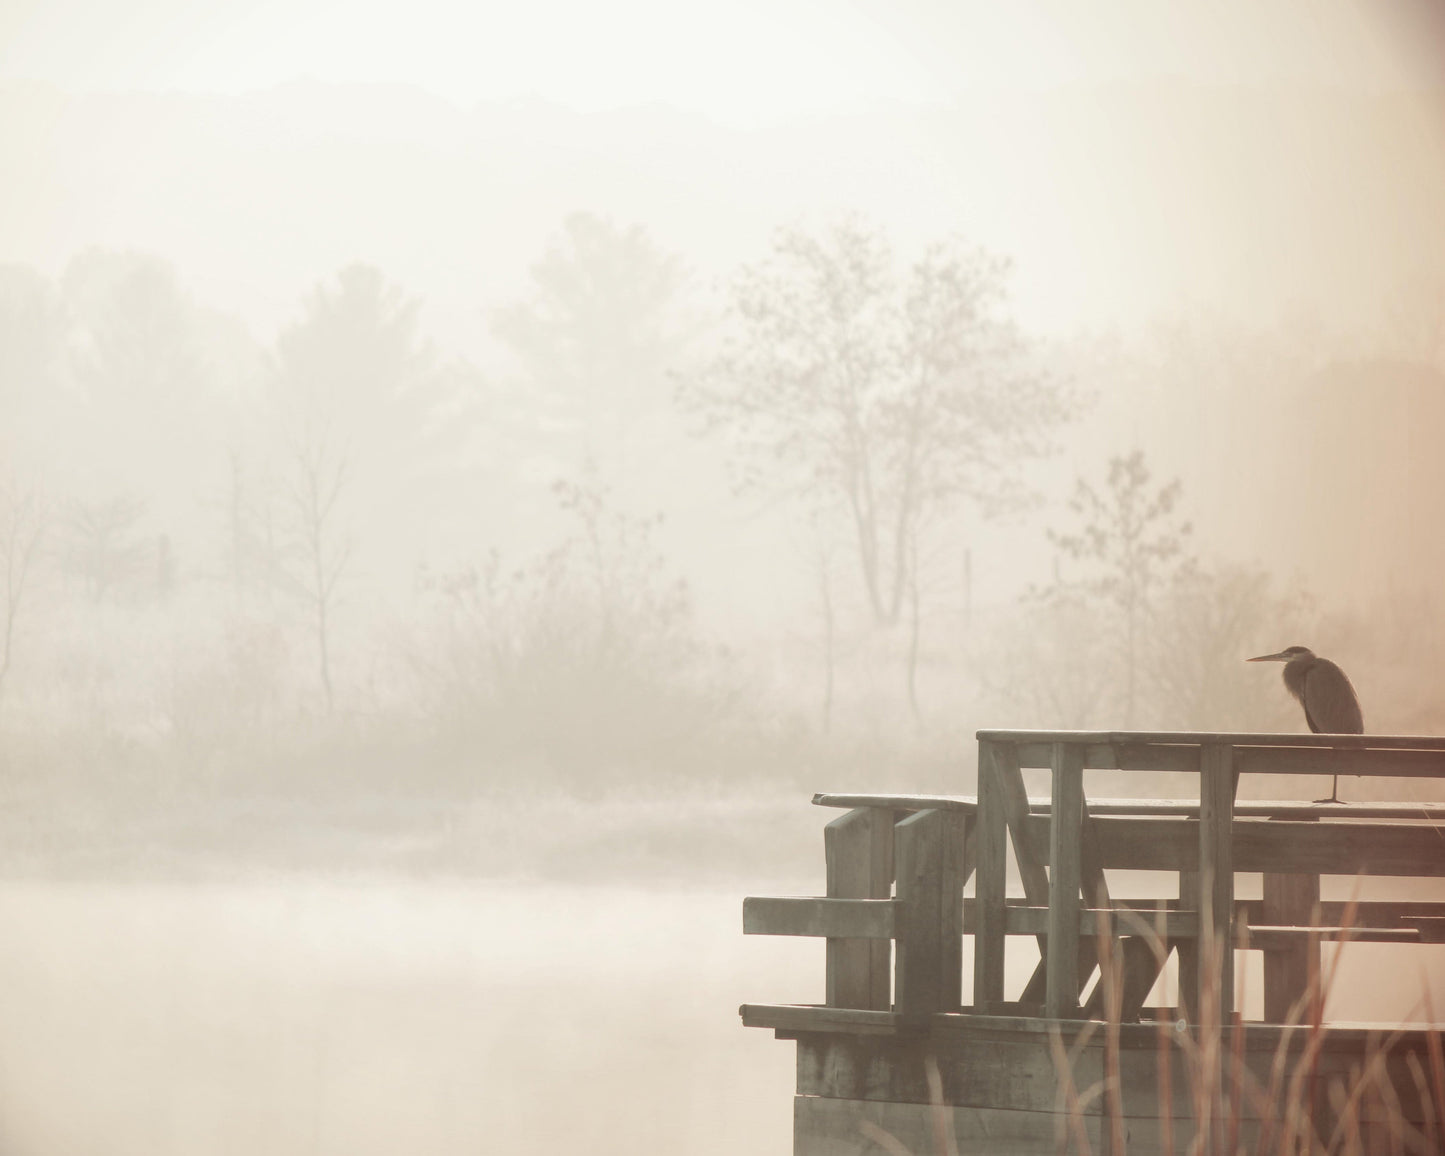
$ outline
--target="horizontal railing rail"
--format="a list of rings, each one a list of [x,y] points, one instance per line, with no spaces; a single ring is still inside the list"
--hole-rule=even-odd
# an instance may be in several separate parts
[[[1406,819],[1440,823],[1445,830],[1445,803],[1417,802],[1400,803],[1394,802],[1307,803],[1297,800],[1237,800],[1233,809],[1236,818],[1275,818]],[[952,809],[976,814],[978,805],[977,796],[965,795],[880,794],[820,792],[812,797],[813,805],[850,809],[864,807],[909,811],[929,809]],[[1094,816],[1119,815],[1124,816],[1199,817],[1199,802],[1183,799],[1103,798],[1088,800],[1089,813]],[[1048,798],[1028,797],[1029,814],[1047,816],[1052,802]]]
[[[1219,745],[1273,748],[1328,748],[1334,750],[1377,749],[1381,750],[1400,749],[1445,752],[1445,737],[1435,736],[1361,735],[1338,735],[1316,733],[1080,731],[1020,729],[983,729],[975,733],[978,742],[1038,743],[1051,745],[1057,743],[1089,745],[1103,744],[1125,748],[1149,745],[1196,747]]]

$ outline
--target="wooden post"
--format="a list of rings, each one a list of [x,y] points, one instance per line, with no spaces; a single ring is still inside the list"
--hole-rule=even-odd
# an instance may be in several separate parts
[[[1047,906],[1050,887],[1049,877],[1045,864],[1045,857],[1035,845],[1030,832],[1029,805],[1020,767],[1017,747],[1010,745],[999,751],[994,763],[995,779],[1002,801],[1006,824],[1011,834],[1018,869],[1025,896],[1031,906]]]
[[[853,810],[827,824],[824,830],[826,870],[826,894],[830,898],[890,899],[893,861],[893,817],[891,809],[866,807]],[[890,1007],[889,943],[885,940],[827,938],[826,945],[826,1001],[828,1006],[880,1010]]]
[[[1200,856],[1201,944],[1209,944],[1220,961],[1218,977],[1210,977],[1204,969],[1213,967],[1212,957],[1200,952],[1200,992],[1206,982],[1216,981],[1218,986],[1218,1014],[1220,1023],[1227,1023],[1233,1011],[1234,979],[1233,963],[1234,943],[1232,932],[1234,899],[1232,845],[1234,782],[1234,752],[1232,747],[1220,744],[1206,744],[1201,751],[1200,764],[1201,783]],[[1203,1007],[1201,1000],[1194,1005],[1197,1010]]]
[[[1198,1001],[1200,969],[1200,939],[1196,937],[1183,937],[1174,944],[1178,962],[1177,1014],[1180,1018],[1192,1023],[1198,1023]],[[1201,911],[1200,872],[1180,870],[1179,875],[1178,897],[1180,910]]]
[[[1082,907],[1096,906],[1109,910],[1112,905],[1093,830],[1089,821],[1087,800],[1081,806],[1080,872]],[[1086,927],[1079,937],[1075,989],[1075,996],[1082,992],[1100,959],[1095,933],[1092,928]],[[1020,996],[1020,1005],[1043,1005],[1047,981],[1047,936],[1039,936],[1040,960]],[[1042,886],[1042,899],[1030,899],[1030,903],[1043,906],[1048,905],[1047,886]],[[1097,988],[1094,996],[1102,1001],[1103,989]],[[1093,1018],[1093,1012],[1086,1010],[1086,1018]],[[1095,1007],[1091,996],[1090,1008]]]
[[[1052,750],[1052,798],[1050,832],[1049,928],[1046,959],[1047,973],[1044,1015],[1049,1018],[1074,1017],[1078,1010],[1077,974],[1079,969],[1081,852],[1083,812],[1083,750],[1078,745],[1057,743]]]
[[[1004,999],[1006,860],[1007,828],[1002,784],[1004,751],[998,743],[979,742],[978,790],[979,804],[975,823],[977,928],[974,937],[974,966],[973,1003],[978,1012],[987,1012]]]
[[[960,811],[922,810],[895,825],[895,844],[899,908],[897,937],[896,1010],[906,1015],[959,1010],[961,999],[961,959],[964,817]]]
[[[1112,902],[1095,829],[1089,817],[1087,802],[1083,800],[1081,808],[1080,860],[1082,903],[1084,908],[1096,908],[1112,912]],[[1100,980],[1084,1011],[1085,1018],[1101,1018],[1108,978],[1101,969],[1104,957],[1096,928],[1089,928],[1081,935],[1076,990],[1076,995],[1081,993],[1096,965],[1100,968]],[[1122,959],[1123,945],[1129,941],[1116,933],[1111,915],[1108,934],[1112,942],[1113,958],[1121,961],[1127,970],[1133,957]]]
[[[1309,981],[1311,944],[1302,938],[1264,951],[1264,1021],[1271,1023],[1283,1023],[1287,1018],[1291,1007],[1304,993]],[[1265,873],[1263,877],[1263,923],[1269,925],[1304,927],[1309,926],[1320,897],[1319,875]]]
[[[1016,861],[1026,900],[1033,906],[1046,907],[1049,901],[1049,877],[1045,864],[1047,848],[1043,848],[1044,854],[1034,844],[1029,817],[1029,805],[1019,763],[1017,747],[1010,744],[996,747],[994,756],[988,763],[992,784],[1000,800],[1007,829],[1012,838]],[[1042,1003],[1046,971],[1047,935],[1037,936],[1040,958],[1039,964],[1021,996],[1023,1002]],[[981,776],[985,764],[981,762]]]

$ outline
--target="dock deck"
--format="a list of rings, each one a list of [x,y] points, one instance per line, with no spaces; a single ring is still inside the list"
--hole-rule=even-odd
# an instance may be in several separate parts
[[[982,731],[977,796],[821,794],[813,802],[846,811],[824,827],[826,895],[745,899],[744,932],[826,937],[825,1000],[820,1005],[743,1005],[742,1021],[798,1043],[794,1154],[948,1151],[945,1132],[962,1152],[1177,1151],[1295,1150],[1308,1139],[1341,1151],[1445,1151],[1445,1068],[1439,1032],[1431,1025],[1332,1026],[1321,1019],[1330,973],[1320,967],[1322,942],[1445,943],[1445,901],[1320,902],[1320,876],[1445,877],[1445,807],[1426,803],[1234,801],[1241,774],[1445,778],[1445,738],[1187,733]],[[1084,769],[1197,775],[1197,800],[1086,799]],[[1263,951],[1264,1019],[1246,1022],[1233,1008],[1235,953]],[[1177,880],[1169,895],[1111,899],[1108,871],[1163,871]],[[1021,936],[1035,940],[1039,962],[1021,989],[1005,992],[1006,960]],[[1172,955],[1178,996],[1170,1007],[1146,1004]],[[1022,771],[1048,769],[1050,797],[1028,799]],[[1235,874],[1262,873],[1262,899],[1236,899]],[[973,941],[971,982],[965,1001],[963,937]]]

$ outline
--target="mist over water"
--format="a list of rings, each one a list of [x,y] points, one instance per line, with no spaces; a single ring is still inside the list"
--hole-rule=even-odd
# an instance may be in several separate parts
[[[1349,671],[1372,733],[1437,734],[1445,724],[1445,476],[1436,444],[1445,416],[1445,93],[1439,24],[1409,5],[810,4],[453,6],[94,4],[21,0],[0,15],[0,1138],[7,1152],[787,1152],[793,1048],[737,1025],[737,1005],[821,998],[822,944],[741,937],[741,897],[822,890],[819,790],[972,793],[978,727],[1294,731],[1306,725],[1277,675],[1242,660],[1305,644]],[[1445,975],[1436,951],[1353,947],[1334,1012],[1356,1020],[1413,1016],[1420,979]],[[1432,781],[1344,781],[1345,798],[1439,798]],[[1188,784],[1090,775],[1090,793],[1168,795]],[[1313,798],[1319,785],[1283,778],[1242,784],[1243,796]]]
[[[9,1151],[368,1153],[408,1151],[785,1151],[789,1150],[791,1050],[736,1026],[737,986],[747,980],[806,994],[784,953],[758,952],[738,934],[737,896],[708,890],[302,883],[219,887],[8,886],[0,904],[20,944],[3,962],[2,1131]]]

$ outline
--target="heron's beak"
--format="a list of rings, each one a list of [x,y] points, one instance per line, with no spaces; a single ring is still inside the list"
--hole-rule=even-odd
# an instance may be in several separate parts
[[[1283,653],[1277,653],[1250,658],[1245,661],[1250,662],[1273,661],[1287,661],[1287,655]]]

